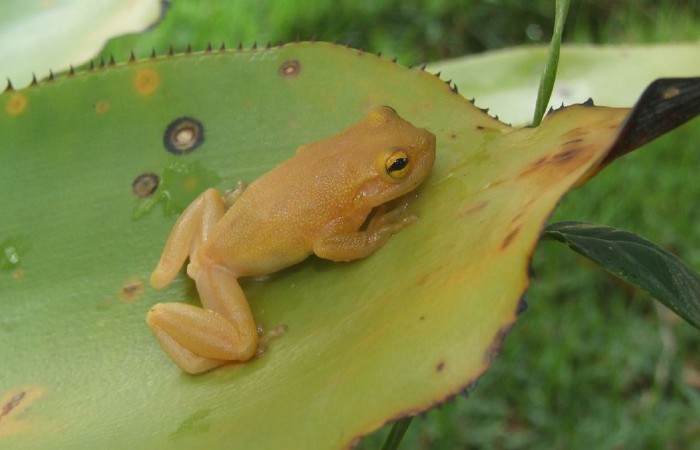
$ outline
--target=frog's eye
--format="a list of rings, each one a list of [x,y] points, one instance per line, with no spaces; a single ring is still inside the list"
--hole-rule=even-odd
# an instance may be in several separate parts
[[[391,178],[396,179],[400,179],[404,177],[408,172],[409,168],[409,160],[408,155],[403,151],[399,150],[395,151],[389,155],[385,162],[385,168],[386,172]]]

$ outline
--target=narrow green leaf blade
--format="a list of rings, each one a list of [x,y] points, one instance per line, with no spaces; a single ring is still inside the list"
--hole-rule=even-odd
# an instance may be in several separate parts
[[[398,449],[401,442],[413,419],[413,416],[409,416],[395,422],[392,427],[390,432],[385,441],[382,447],[382,450],[394,450]]]
[[[539,126],[543,118],[552,93],[557,71],[563,30],[568,12],[569,0],[556,0],[555,23],[547,61],[545,65],[539,87],[532,126],[535,127]]]
[[[565,243],[575,251],[596,263],[615,276],[646,292],[664,304],[696,328],[700,328],[700,276],[676,256],[655,244],[633,233],[605,226],[575,221],[562,221],[547,226],[544,232],[544,237],[554,239]]]

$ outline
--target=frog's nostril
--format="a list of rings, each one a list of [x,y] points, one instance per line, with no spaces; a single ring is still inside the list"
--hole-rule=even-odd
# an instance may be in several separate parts
[[[202,144],[204,140],[204,129],[202,123],[191,117],[180,117],[171,122],[166,129],[163,140],[164,145],[167,151],[176,155],[181,155],[186,154],[192,151]]]
[[[299,61],[295,60],[288,60],[283,63],[280,67],[279,71],[282,76],[287,77],[293,77],[297,75],[300,71],[301,67]]]
[[[132,184],[132,189],[135,195],[141,198],[145,198],[151,196],[155,191],[159,184],[159,178],[157,174],[151,173],[143,173],[136,177]]]

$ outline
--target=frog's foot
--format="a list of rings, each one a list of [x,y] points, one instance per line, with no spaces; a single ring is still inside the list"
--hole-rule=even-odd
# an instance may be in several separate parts
[[[418,219],[417,214],[406,214],[407,207],[419,196],[414,190],[390,203],[395,206],[390,211],[388,202],[377,207],[367,225],[366,230],[371,234],[388,227],[392,229],[393,234],[405,226],[414,222]]]
[[[185,371],[192,374],[200,373],[232,361],[246,361],[255,355],[258,344],[257,329],[246,299],[236,279],[230,274],[221,269],[215,267],[211,269],[199,271],[195,280],[205,309],[182,303],[160,303],[153,306],[147,315],[147,323],[160,344],[173,361]]]
[[[394,234],[404,227],[418,220],[418,216],[414,214],[406,214],[407,207],[417,195],[412,193],[401,198],[398,205],[393,209],[387,211],[388,207],[384,205],[378,207],[364,229],[354,232],[338,233],[331,227],[327,230],[327,236],[314,243],[313,250],[317,256],[335,261],[349,261],[365,257],[371,254],[386,243]]]

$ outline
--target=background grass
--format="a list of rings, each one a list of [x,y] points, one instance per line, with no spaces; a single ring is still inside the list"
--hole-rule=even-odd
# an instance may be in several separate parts
[[[536,275],[528,295],[530,306],[508,337],[500,355],[469,398],[462,397],[413,421],[402,445],[404,449],[440,448],[562,448],[571,449],[641,448],[700,449],[700,333],[639,292],[619,283],[557,242],[540,244],[532,262]],[[117,39],[104,51],[124,60],[131,49],[143,57],[154,48],[161,54],[171,45],[180,51],[189,43],[201,50],[208,42],[249,45],[312,38],[347,43],[355,47],[396,56],[406,65],[525,43],[548,41],[553,23],[554,1],[493,0],[486,2],[447,0],[368,0],[239,2],[176,0],[162,25],[146,34]],[[700,270],[700,185],[697,174],[700,167],[700,118],[613,164],[591,182],[566,197],[551,220],[586,220],[634,231],[666,247]],[[623,43],[669,42],[700,39],[700,1],[572,1],[564,42]],[[360,448],[378,448],[386,429],[364,440]]]

